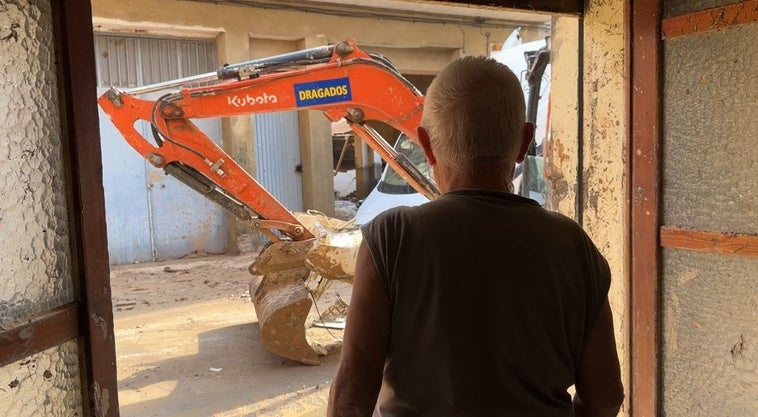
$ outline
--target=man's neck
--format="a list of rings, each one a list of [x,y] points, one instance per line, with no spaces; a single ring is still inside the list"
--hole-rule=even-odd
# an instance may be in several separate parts
[[[441,165],[437,165],[434,172],[438,187],[442,193],[465,189],[476,189],[503,192],[512,192],[512,186],[513,168],[507,169],[513,166],[513,162],[488,165],[482,164],[477,167],[477,172],[462,172],[454,170],[450,170],[445,166]]]
[[[444,184],[441,185],[445,192],[467,189],[476,189],[503,192],[512,192],[511,185],[511,181],[506,179],[509,175],[501,171],[488,174],[468,175],[459,175],[448,178],[444,178]]]

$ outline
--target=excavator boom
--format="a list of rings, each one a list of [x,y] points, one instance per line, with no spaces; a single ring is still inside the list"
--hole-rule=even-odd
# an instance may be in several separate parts
[[[306,220],[307,216],[293,214],[197,127],[191,120],[291,110],[320,110],[333,122],[344,118],[357,136],[361,138],[420,193],[432,199],[440,195],[435,184],[418,171],[404,155],[396,152],[387,141],[365,122],[371,120],[381,121],[399,130],[416,142],[424,99],[420,92],[382,57],[366,54],[351,39],[336,44],[223,67],[216,72],[124,91],[112,88],[99,98],[99,104],[128,143],[150,163],[178,179],[267,235],[273,243],[264,248],[250,269],[253,274],[263,277],[251,284],[251,293],[261,327],[264,345],[274,353],[307,364],[318,364],[317,355],[305,338],[305,321],[312,302],[304,282],[312,272],[330,279],[350,280],[349,252],[361,240],[353,235],[348,246],[324,251],[328,237],[320,235]],[[144,137],[134,126],[140,119],[150,124],[153,136],[151,140]],[[139,94],[178,87],[156,100],[139,99]],[[211,84],[191,87],[186,86],[198,82]]]

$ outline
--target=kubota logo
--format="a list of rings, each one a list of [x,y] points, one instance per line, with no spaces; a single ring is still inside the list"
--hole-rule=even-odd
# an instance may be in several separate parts
[[[231,106],[237,107],[237,108],[257,105],[270,104],[276,104],[278,100],[277,96],[264,93],[257,96],[252,96],[248,94],[244,96],[239,96],[235,95],[227,98],[228,105]]]

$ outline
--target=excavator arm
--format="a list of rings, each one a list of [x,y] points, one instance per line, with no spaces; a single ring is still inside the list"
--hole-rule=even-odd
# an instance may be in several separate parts
[[[307,65],[300,69],[275,71],[283,65],[281,61],[273,68],[257,68],[255,63],[220,68],[217,78],[233,80],[209,86],[185,88],[178,92],[167,94],[155,101],[138,99],[133,93],[110,89],[99,99],[99,103],[129,144],[152,164],[187,182],[193,178],[201,190],[216,187],[216,191],[232,200],[224,206],[245,221],[254,217],[262,221],[262,229],[277,229],[295,240],[314,238],[313,234],[299,223],[293,215],[190,120],[291,110],[321,110],[329,120],[336,121],[345,118],[356,135],[360,137],[418,191],[432,200],[439,194],[435,186],[365,122],[369,120],[378,120],[390,125],[416,140],[424,97],[388,63],[363,53],[351,40],[333,45],[331,58],[327,63]],[[150,123],[154,134],[154,143],[143,137],[134,126],[137,119]],[[290,65],[304,62],[293,59]]]
[[[268,236],[273,243],[264,248],[250,269],[253,274],[263,278],[251,284],[251,295],[257,312],[264,344],[269,350],[282,356],[308,364],[318,364],[318,358],[305,336],[305,322],[312,303],[304,282],[313,270],[328,279],[346,279],[351,267],[335,267],[340,263],[353,262],[343,247],[330,251],[319,250],[317,233],[285,207],[195,125],[191,120],[292,110],[320,110],[333,122],[345,118],[356,135],[361,138],[419,192],[431,199],[440,195],[435,184],[421,174],[405,156],[396,152],[366,121],[377,120],[394,127],[416,141],[424,99],[420,92],[382,57],[369,55],[360,50],[352,39],[332,45],[223,67],[217,72],[125,91],[112,88],[99,98],[99,104],[128,143],[150,163],[180,180]],[[175,87],[184,87],[154,100],[139,99],[138,94]],[[140,120],[150,124],[153,138],[145,138],[134,126]],[[191,87],[185,85],[198,82],[211,84]]]

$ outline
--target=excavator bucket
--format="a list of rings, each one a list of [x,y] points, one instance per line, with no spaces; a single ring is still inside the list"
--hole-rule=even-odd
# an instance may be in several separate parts
[[[286,241],[271,244],[264,248],[250,268],[251,274],[259,276],[251,282],[250,293],[259,322],[263,344],[266,349],[280,356],[308,365],[319,365],[318,355],[305,337],[305,323],[313,302],[305,284],[310,272],[304,265],[305,257],[314,243],[314,239],[296,242]]]
[[[261,336],[264,346],[268,351],[289,359],[308,365],[320,365],[318,355],[305,336],[305,323],[313,303],[304,283],[310,272],[307,268],[297,268],[276,272],[269,272],[251,284],[251,294],[260,326]]]
[[[308,318],[314,303],[320,296],[328,280],[339,280],[351,284],[354,271],[355,256],[361,241],[360,231],[348,224],[322,215],[295,213],[298,220],[311,230],[316,231],[318,237],[301,241],[283,241],[269,244],[261,252],[249,271],[256,276],[251,285],[250,292],[261,329],[261,338],[266,349],[280,356],[308,365],[319,365],[319,355],[325,354],[324,349],[307,338],[306,333]],[[310,292],[307,282],[312,272],[321,276],[319,289]],[[326,313],[324,309],[318,313]]]

